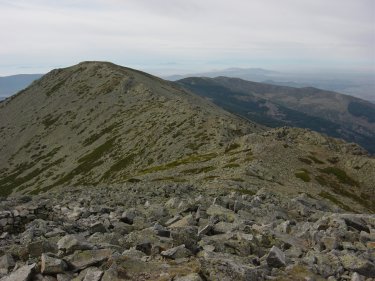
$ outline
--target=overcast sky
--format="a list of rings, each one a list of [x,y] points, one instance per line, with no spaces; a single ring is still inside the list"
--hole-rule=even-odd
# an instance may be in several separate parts
[[[68,66],[86,60],[104,60],[131,67],[165,74],[187,72],[194,72],[231,67],[259,67],[277,70],[320,70],[333,69],[345,71],[362,71],[375,72],[375,0],[174,0],[0,0],[0,75],[45,72],[53,68]]]

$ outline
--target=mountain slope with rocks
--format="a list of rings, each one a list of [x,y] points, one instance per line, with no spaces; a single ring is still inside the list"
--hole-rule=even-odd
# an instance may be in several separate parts
[[[0,163],[0,170],[3,176],[0,182],[1,194],[6,195],[12,192],[45,191],[53,187],[69,184],[86,184],[93,185],[101,183],[124,182],[141,170],[167,162],[171,162],[189,155],[200,154],[224,144],[233,137],[262,130],[261,126],[247,122],[224,111],[196,96],[184,91],[170,83],[140,72],[106,63],[93,63],[84,63],[65,69],[54,70],[12,98],[0,103],[0,152],[2,156]]]
[[[270,129],[236,116],[174,84],[138,71],[102,62],[85,62],[69,68],[54,70],[11,99],[0,103],[1,156],[0,201],[0,281],[57,280],[125,280],[194,281],[217,280],[371,280],[375,277],[375,187],[375,159],[359,146],[305,129],[285,127]]]
[[[305,88],[295,88],[247,81],[241,79],[224,77],[210,78],[203,78],[193,77],[184,79],[178,81],[179,84],[203,97],[207,98],[223,108],[248,119],[271,127],[290,126],[311,129],[335,137],[345,139],[346,141],[358,143],[370,152],[375,154],[375,105],[364,100],[341,94],[309,87]]]

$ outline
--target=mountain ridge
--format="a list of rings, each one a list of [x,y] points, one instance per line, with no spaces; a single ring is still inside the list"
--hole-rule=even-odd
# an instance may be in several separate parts
[[[375,105],[357,98],[311,87],[299,88],[280,86],[248,81],[243,79],[223,77],[209,78],[192,77],[180,80],[178,83],[234,113],[239,113],[251,120],[273,127],[286,125],[312,129],[333,136],[356,142],[362,145],[373,154],[375,150],[375,122],[371,116],[375,116]]]

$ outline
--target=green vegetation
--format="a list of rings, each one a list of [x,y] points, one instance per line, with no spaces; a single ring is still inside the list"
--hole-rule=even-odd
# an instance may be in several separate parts
[[[308,156],[308,158],[312,160],[314,163],[318,164],[322,164],[326,163],[320,160],[314,156],[310,156],[312,155]]]
[[[48,128],[52,125],[58,121],[59,117],[60,116],[55,117],[55,118],[50,114],[45,117],[45,118],[42,122],[42,124],[46,127],[44,128]]]
[[[301,169],[295,173],[296,178],[298,178],[304,181],[305,182],[310,182],[311,180],[310,176],[309,175],[309,171],[308,171],[305,169]]]
[[[335,196],[330,193],[323,191],[318,194],[318,195],[330,201],[338,206],[343,209],[347,211],[354,212],[354,210],[345,204],[338,200]]]
[[[113,124],[105,128],[98,133],[92,135],[83,141],[83,145],[85,146],[89,145],[93,143],[97,140],[104,135],[108,133],[110,133],[120,124],[118,123],[113,123]]]
[[[109,170],[105,172],[101,179],[107,179],[113,174],[125,169],[126,168],[131,164],[132,164],[136,155],[135,154],[131,154],[126,157],[122,159],[113,165],[111,166]]]
[[[312,163],[312,161],[306,158],[304,158],[300,157],[299,159],[298,157],[298,160],[306,164],[311,165]]]
[[[19,187],[29,181],[43,173],[45,171],[54,166],[59,164],[59,163],[63,162],[63,158],[43,166],[41,168],[37,168],[33,170],[24,176],[19,176],[30,168],[34,167],[34,163],[23,163],[20,165],[18,165],[15,171],[9,175],[4,177],[0,181],[0,196],[8,196],[15,188]]]
[[[181,165],[189,164],[192,163],[205,162],[217,157],[217,153],[208,153],[210,154],[196,155],[191,155],[185,158],[181,159],[171,162],[158,166],[151,167],[140,171],[141,174],[145,174],[150,173],[162,171],[177,167]]]
[[[355,192],[355,190],[351,190],[342,186],[338,182],[333,180],[327,176],[323,174],[316,177],[317,182],[323,186],[327,186],[331,187],[333,192],[337,194],[348,198],[358,203],[364,207],[370,210],[375,211],[375,207],[372,203],[369,195],[364,197],[362,193],[359,197]],[[344,176],[343,180],[344,178],[346,183],[348,181]],[[357,181],[356,184],[358,184]]]
[[[230,178],[230,180],[240,182],[244,182],[245,180],[241,178]]]
[[[106,142],[99,146],[90,153],[82,157],[78,161],[79,165],[68,173],[58,180],[53,184],[43,188],[42,191],[46,191],[54,187],[71,181],[74,177],[78,175],[82,175],[90,171],[97,166],[102,165],[103,161],[99,159],[102,157],[112,149],[116,138],[113,138],[106,141]]]
[[[240,144],[236,143],[234,143],[230,144],[225,150],[225,153],[227,153],[240,147]]]
[[[222,167],[225,168],[233,168],[240,167],[240,165],[236,163],[228,163],[230,164],[226,164],[226,165]]]
[[[59,82],[49,89],[46,93],[46,94],[48,97],[52,94],[60,89],[66,81],[66,79],[63,79],[63,80]]]
[[[215,167],[209,166],[204,166],[206,167],[194,168],[185,170],[180,173],[184,174],[198,174],[211,171],[216,169]]]
[[[347,175],[346,172],[336,167],[326,167],[328,168],[319,169],[319,171],[326,174],[330,174],[335,176],[341,183],[350,185],[351,186],[359,186],[359,183]]]
[[[127,180],[128,182],[133,183],[141,182],[141,180],[136,178],[131,178]]]

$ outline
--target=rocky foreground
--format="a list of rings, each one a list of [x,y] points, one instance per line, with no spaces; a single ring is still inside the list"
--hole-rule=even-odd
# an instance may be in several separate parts
[[[130,184],[108,188],[87,188],[73,189],[30,197],[22,196],[3,199],[0,203],[0,281],[49,280],[91,280],[172,280],[176,281],[227,280],[375,280],[375,216],[370,214],[348,214],[337,208],[303,194],[293,198],[286,198],[263,189],[254,194],[246,190],[224,190],[202,189],[189,185],[170,185]]]

